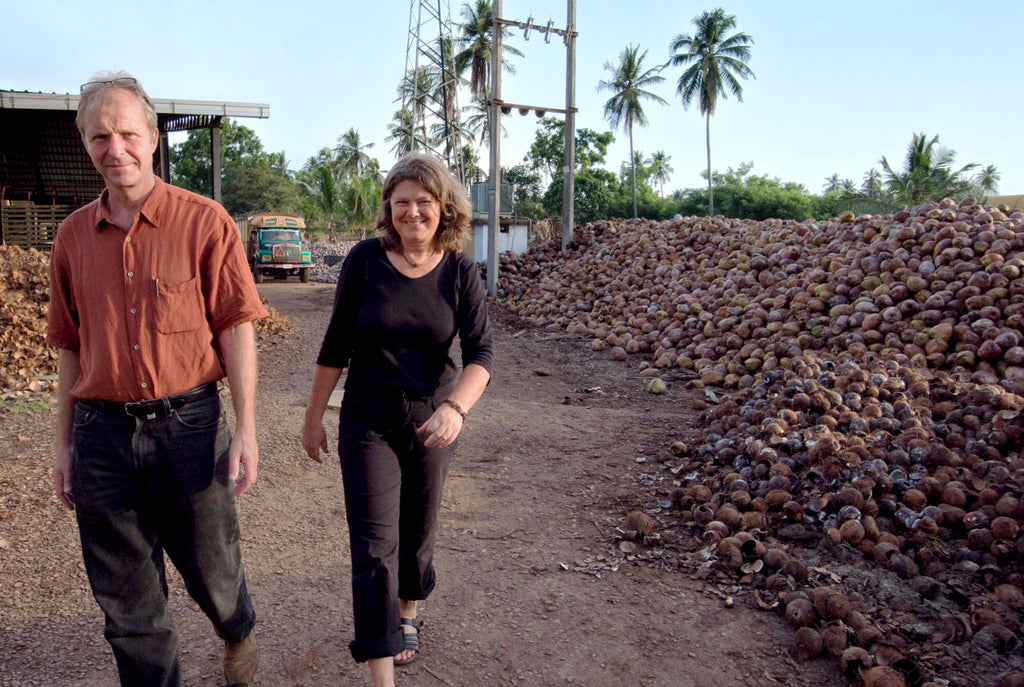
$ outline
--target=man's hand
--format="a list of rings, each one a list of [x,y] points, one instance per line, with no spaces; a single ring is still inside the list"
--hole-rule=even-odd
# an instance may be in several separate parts
[[[232,439],[229,451],[229,478],[234,484],[234,496],[241,496],[257,481],[257,467],[259,460],[259,454],[258,445],[254,433],[236,433]]]
[[[57,449],[53,471],[53,481],[55,492],[59,500],[70,510],[74,509],[73,495],[71,489],[71,446],[62,446]]]

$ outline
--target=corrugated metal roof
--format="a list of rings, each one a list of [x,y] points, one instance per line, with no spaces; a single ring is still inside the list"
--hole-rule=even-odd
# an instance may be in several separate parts
[[[103,182],[86,154],[74,122],[79,95],[37,93],[0,90],[0,200],[30,200],[42,204],[65,203],[78,206],[94,198],[103,189]],[[182,131],[211,127],[224,117],[269,118],[269,104],[153,99],[158,116],[158,127],[161,132]]]

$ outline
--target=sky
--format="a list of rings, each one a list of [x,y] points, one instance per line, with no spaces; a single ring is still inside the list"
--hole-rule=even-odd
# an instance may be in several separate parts
[[[700,5],[672,0],[577,0],[576,127],[611,131],[602,109],[611,94],[596,87],[611,74],[605,68],[630,44],[646,52],[643,65],[655,68],[668,62],[670,42],[681,33],[693,34],[693,18],[720,5],[754,41],[749,66],[757,78],[743,82],[743,99],[721,98],[710,124],[712,167],[720,172],[752,161],[754,173],[800,184],[818,194],[833,173],[858,183],[884,157],[899,168],[914,133],[939,136],[940,144],[955,151],[958,166],[971,162],[998,167],[1000,195],[1024,194],[1024,89],[1022,85],[1024,6],[1019,0],[993,0],[983,3],[943,0],[900,0],[847,2],[738,0]],[[227,2],[183,0],[173,3],[124,3],[116,12],[102,3],[56,0],[5,3],[0,30],[0,89],[73,94],[94,72],[121,68],[137,76],[153,98],[270,104],[270,118],[238,120],[256,132],[269,152],[283,151],[291,169],[298,169],[322,147],[333,147],[342,133],[354,127],[386,171],[394,160],[386,128],[398,106],[396,91],[406,65],[411,9],[419,0],[312,0]],[[664,151],[674,172],[664,191],[704,186],[705,122],[695,102],[686,110],[675,91],[681,68],[666,67],[653,90],[669,104],[646,103],[648,126],[634,129],[634,148],[646,155]],[[517,72],[501,76],[503,101],[564,109],[566,49],[562,39],[511,29],[510,41],[525,54],[513,62]],[[566,28],[566,4],[552,0],[503,0],[502,17]],[[538,118],[514,113],[502,119],[509,133],[500,146],[503,167],[520,163],[534,138]],[[627,133],[617,129],[604,166],[616,173],[629,156]],[[450,0],[451,18],[457,23],[465,0]],[[484,149],[480,165],[486,170],[489,157]]]

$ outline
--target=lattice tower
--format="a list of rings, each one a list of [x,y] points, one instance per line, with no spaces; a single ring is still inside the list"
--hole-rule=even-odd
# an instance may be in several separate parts
[[[402,109],[411,124],[408,132],[410,149],[427,151],[444,160],[461,181],[466,182],[462,157],[459,153],[462,139],[457,96],[460,76],[455,73],[453,61],[456,50],[453,38],[449,2],[445,0],[411,0],[405,72],[401,88]]]

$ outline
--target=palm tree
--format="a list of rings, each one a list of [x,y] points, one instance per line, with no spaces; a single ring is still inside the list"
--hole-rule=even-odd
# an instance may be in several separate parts
[[[604,104],[604,115],[613,128],[623,125],[629,137],[634,218],[638,216],[637,201],[635,160],[633,152],[633,131],[634,123],[644,127],[648,121],[643,109],[641,100],[649,100],[661,104],[668,104],[662,97],[644,89],[665,80],[657,74],[660,68],[643,69],[643,61],[647,53],[646,49],[641,55],[638,46],[627,46],[619,56],[618,64],[605,63],[604,68],[613,74],[609,81],[599,81],[598,90],[610,90],[614,95]]]
[[[313,169],[311,183],[300,181],[300,185],[310,194],[316,207],[323,212],[327,230],[332,236],[337,224],[337,217],[341,210],[341,200],[342,186],[335,176],[329,164],[324,164]]]
[[[937,134],[929,140],[924,133],[915,134],[908,148],[903,168],[898,170],[892,168],[885,156],[880,161],[885,179],[884,184],[885,189],[898,206],[908,207],[948,197],[969,195],[975,188],[970,178],[965,175],[978,167],[978,163],[970,163],[957,170],[952,169],[955,151],[939,147],[939,138]]]
[[[883,214],[949,197],[957,200],[970,196],[978,197],[994,191],[999,175],[997,168],[990,165],[971,175],[980,166],[973,162],[954,170],[955,151],[939,147],[939,137],[934,135],[931,139],[922,134],[914,134],[906,154],[902,168],[894,168],[884,156],[880,161],[882,172],[873,169],[866,173],[860,190],[848,192],[844,200],[847,208],[859,213]]]
[[[973,178],[973,182],[980,192],[980,196],[988,196],[996,193],[1001,176],[997,169],[994,165],[988,165],[980,170]]]
[[[735,17],[724,13],[720,7],[712,11],[703,13],[691,21],[698,28],[694,35],[680,34],[670,43],[670,54],[669,65],[686,67],[677,84],[677,92],[681,97],[684,108],[688,108],[694,97],[698,96],[700,113],[706,117],[707,171],[709,198],[709,214],[714,215],[711,165],[710,132],[710,118],[715,112],[718,95],[727,98],[726,89],[730,90],[742,103],[742,88],[737,77],[744,79],[755,76],[746,63],[750,60],[752,39],[747,33],[726,34],[736,27]]]
[[[832,175],[826,178],[826,183],[823,188],[823,194],[838,193],[840,190],[842,181],[837,173],[833,173]]]
[[[359,228],[362,240],[366,238],[367,230],[374,223],[380,205],[382,190],[382,185],[378,171],[377,175],[367,175],[352,179],[343,192],[344,211],[350,227],[354,226]]]
[[[876,168],[872,168],[865,173],[861,187],[861,191],[867,196],[871,198],[878,197],[881,191],[881,176]]]
[[[671,157],[666,155],[663,151],[656,151],[648,161],[648,170],[652,181],[659,184],[661,197],[664,197],[664,184],[667,182],[674,170],[669,163]]]
[[[475,97],[487,100],[490,88],[490,74],[492,57],[494,12],[491,0],[476,0],[475,5],[468,3],[464,4],[461,13],[466,22],[457,24],[462,33],[456,40],[457,46],[463,49],[456,56],[457,63],[470,66],[470,91]],[[509,30],[502,26],[502,61],[503,69],[513,75],[516,71],[506,58],[507,55],[522,56],[522,52],[505,41]]]
[[[338,137],[338,143],[335,149],[335,155],[340,171],[351,179],[362,176],[371,158],[366,150],[373,147],[374,143],[363,144],[358,133],[353,127]]]
[[[425,146],[426,140],[414,122],[412,110],[408,109],[400,109],[394,113],[392,121],[387,126],[388,134],[386,141],[395,143],[390,150],[396,157],[400,157],[419,147]]]
[[[411,136],[410,149],[415,149],[429,140],[426,125],[426,113],[430,102],[434,100],[441,82],[439,75],[435,70],[421,68],[414,72],[407,73],[398,86],[398,97],[395,99],[411,112],[411,127],[418,129],[416,136]]]
[[[329,147],[324,147],[314,155],[309,157],[306,162],[303,169],[312,172],[323,166],[332,166],[334,162],[334,156],[332,151]]]

